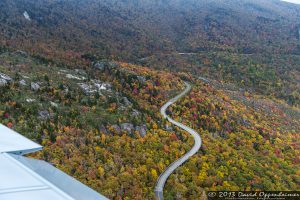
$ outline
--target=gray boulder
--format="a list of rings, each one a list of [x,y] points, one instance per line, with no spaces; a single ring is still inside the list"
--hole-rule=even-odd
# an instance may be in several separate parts
[[[40,87],[39,83],[31,82],[31,90],[36,91],[37,91],[41,88]]]
[[[50,117],[50,113],[46,110],[42,111],[39,111],[38,114],[38,118],[43,120],[51,118]]]
[[[19,50],[17,51],[16,51],[12,54],[20,56],[27,57],[28,55],[25,51]]]
[[[69,91],[69,88],[67,86],[63,85],[62,86],[61,88],[66,95]]]
[[[86,95],[90,95],[98,93],[98,94],[102,94],[100,93],[105,90],[106,91],[111,91],[112,86],[108,83],[105,83],[98,80],[92,80],[92,82],[90,83],[77,83],[82,90]]]
[[[37,101],[34,99],[29,98],[25,100],[27,101],[25,102],[31,103]]]
[[[9,83],[4,79],[1,79],[0,77],[0,88],[1,86],[5,86]]]
[[[141,114],[140,113],[138,110],[134,109],[133,110],[131,114],[131,116],[136,117],[137,117]]]
[[[1,73],[0,74],[0,86],[5,86],[9,83],[8,82],[12,81],[12,78],[5,74]]]
[[[75,72],[80,75],[84,76],[88,76],[87,75],[86,71],[85,71],[81,69],[75,69]]]
[[[137,76],[137,80],[138,78],[139,82],[144,83],[146,80],[147,79],[143,76]]]
[[[59,107],[57,103],[50,101],[50,105],[55,108],[58,108]]]
[[[85,83],[78,83],[79,86],[86,95],[95,94],[97,91],[93,86]]]
[[[105,65],[104,62],[97,62],[93,64],[93,67],[96,69],[103,71],[105,69]]]
[[[144,125],[138,126],[136,126],[135,130],[139,133],[141,137],[144,137],[147,133],[147,127],[144,123]]]
[[[124,123],[120,125],[122,131],[129,132],[127,133],[132,133],[135,129],[134,130],[134,125],[130,123]]]
[[[95,88],[100,92],[102,90],[106,90],[110,91],[112,88],[111,84],[99,81],[100,80],[92,80],[93,86]]]
[[[27,86],[27,84],[25,80],[23,79],[19,81],[19,84],[22,86]]]
[[[126,107],[128,107],[132,105],[132,104],[128,99],[127,97],[124,97],[123,96],[122,101]]]
[[[251,124],[248,120],[243,118],[242,120],[242,124],[245,126],[249,126],[247,127],[251,126]]]
[[[102,71],[106,69],[113,69],[118,67],[118,64],[114,62],[108,61],[98,61],[94,63],[93,66],[94,68]]]
[[[12,78],[5,74],[1,73],[0,74],[0,79],[6,80],[7,82],[12,81]]]

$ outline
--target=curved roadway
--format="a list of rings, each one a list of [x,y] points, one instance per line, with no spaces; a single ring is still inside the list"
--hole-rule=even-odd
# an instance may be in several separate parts
[[[155,190],[155,194],[158,200],[163,200],[163,192],[164,186],[169,176],[180,166],[192,156],[197,153],[201,146],[202,142],[200,135],[194,130],[193,129],[178,122],[169,117],[166,113],[167,108],[189,92],[191,88],[191,86],[189,83],[185,82],[186,86],[187,86],[185,90],[180,94],[170,100],[164,105],[163,106],[160,111],[162,116],[168,120],[168,121],[177,126],[183,129],[188,132],[193,136],[195,141],[194,145],[191,150],[187,152],[187,153],[167,167],[167,168],[160,176],[156,184]]]

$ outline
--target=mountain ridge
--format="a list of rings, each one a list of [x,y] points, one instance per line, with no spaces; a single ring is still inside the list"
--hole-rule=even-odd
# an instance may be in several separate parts
[[[11,1],[5,0],[0,2],[0,18],[2,38],[1,42],[48,56],[58,51],[65,54],[87,52],[98,56],[119,58],[125,60],[133,60],[151,55],[158,52],[165,52],[185,51],[196,52],[200,50],[210,51],[215,50],[239,52],[245,52],[300,53],[297,29],[300,25],[300,6],[290,4],[275,0],[253,1],[245,0],[237,2],[233,0],[227,1],[200,1],[190,0],[186,1],[180,0],[133,1],[83,0],[76,1],[72,0],[40,0],[36,1],[30,0],[19,0]],[[32,21],[26,20],[22,14],[27,11]]]

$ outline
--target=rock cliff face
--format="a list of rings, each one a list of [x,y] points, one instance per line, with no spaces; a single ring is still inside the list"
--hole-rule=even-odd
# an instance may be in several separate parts
[[[130,123],[124,123],[120,125],[122,131],[129,132],[131,133],[134,129],[134,125]]]
[[[132,133],[131,134],[135,132],[133,131],[137,131],[141,137],[144,137],[147,133],[147,126],[145,124],[138,126],[134,126],[133,124],[129,123],[124,123],[120,125],[121,130],[128,133]]]
[[[139,133],[141,137],[144,137],[147,133],[147,127],[144,123],[144,125],[139,126],[135,126],[137,127],[135,128],[138,133]]]
[[[130,134],[134,134],[136,132],[142,137],[144,137],[147,133],[147,129],[148,131],[146,124],[139,125],[135,126],[131,123],[123,123],[119,125],[116,125],[118,124],[112,125],[113,130],[118,134],[122,133],[123,132]],[[104,133],[107,132],[103,130],[107,130],[102,126],[100,130],[100,131]]]

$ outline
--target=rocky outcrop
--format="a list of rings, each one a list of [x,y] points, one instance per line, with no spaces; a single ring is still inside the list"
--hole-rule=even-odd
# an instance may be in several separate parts
[[[74,75],[70,74],[66,74],[66,78],[70,79],[79,80],[85,80],[87,79],[83,76]]]
[[[24,16],[26,20],[31,21],[31,19],[27,11],[26,10],[23,14],[23,16]]]
[[[113,130],[118,134],[122,133],[121,132],[121,130],[120,126],[116,125],[112,125]]]
[[[108,70],[110,70],[118,67],[118,64],[114,62],[108,61],[98,61],[93,64],[93,68],[103,71],[107,69]]]
[[[63,90],[63,91],[66,95],[69,91],[69,90],[68,86],[64,85],[60,85],[60,89]]]
[[[25,80],[23,79],[19,81],[19,85],[23,86],[27,86],[27,84]]]
[[[92,80],[92,82],[94,86],[95,87],[96,87],[98,91],[105,90],[111,90],[112,87],[111,84],[102,82],[98,80]]]
[[[50,105],[55,108],[58,108],[59,107],[57,103],[50,101]]]
[[[40,84],[35,82],[31,82],[31,90],[36,91],[38,91],[40,88]]]
[[[122,99],[122,103],[127,107],[132,106],[132,104],[128,99],[127,97],[123,97]]]
[[[15,55],[24,57],[28,57],[28,55],[25,51],[19,50],[16,51],[12,53]]]
[[[131,114],[131,116],[136,117],[137,117],[141,114],[140,113],[138,110],[134,109],[133,110]]]
[[[1,79],[5,80],[9,82],[10,81],[12,81],[12,78],[5,74],[1,73],[0,74],[0,79]]]
[[[146,82],[146,78],[143,76],[137,76],[138,81],[141,83],[142,83]]]
[[[103,62],[97,62],[93,64],[93,66],[94,68],[99,70],[104,71],[105,67],[105,63]]]
[[[31,103],[36,101],[36,99],[33,99],[30,98],[26,99],[26,101],[27,103]]]
[[[98,91],[94,89],[91,85],[84,83],[78,83],[79,86],[86,95],[88,95],[93,94],[97,92]]]
[[[86,83],[78,83],[79,86],[86,95],[90,95],[94,94],[99,93],[103,90],[110,91],[112,87],[109,83],[105,83],[98,80],[92,80],[92,82],[90,84]]]
[[[51,118],[50,117],[50,113],[46,110],[42,110],[44,111],[39,111],[38,114],[38,118],[44,120]]]
[[[146,124],[141,125],[134,127],[134,125],[130,123],[124,123],[120,125],[120,130],[124,132],[132,134],[136,131],[138,132],[141,137],[144,137],[147,133],[147,128]]]
[[[6,80],[2,79],[0,79],[0,86],[4,86],[7,85],[8,82]]]
[[[12,82],[12,78],[5,74],[1,73],[0,74],[0,86],[6,86],[11,80]]]
[[[135,129],[134,130],[134,125],[130,123],[124,123],[120,125],[122,131],[129,132],[127,133],[132,133]]]
[[[147,127],[144,123],[144,125],[138,126],[136,126],[135,130],[138,132],[141,137],[144,137],[147,133]]]

